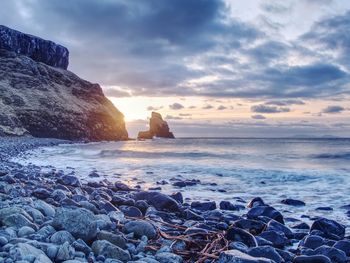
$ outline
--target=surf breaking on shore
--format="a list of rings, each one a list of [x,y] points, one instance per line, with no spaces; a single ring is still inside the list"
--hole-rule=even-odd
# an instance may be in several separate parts
[[[31,139],[22,138],[1,140],[1,164],[0,181],[1,199],[0,218],[2,225],[0,232],[1,252],[0,256],[4,259],[33,261],[38,262],[63,262],[73,260],[77,262],[185,262],[235,262],[239,260],[246,262],[316,262],[344,262],[348,261],[350,242],[345,233],[346,228],[334,220],[322,218],[309,218],[311,224],[289,216],[284,216],[284,211],[278,211],[258,197],[249,201],[237,198],[238,205],[224,200],[218,204],[213,201],[197,201],[187,202],[180,193],[167,195],[157,191],[150,191],[129,186],[121,181],[111,182],[106,178],[84,182],[75,176],[54,168],[48,170],[36,165],[22,165],[8,160],[21,152],[41,146],[49,146],[56,145],[63,141]],[[285,204],[291,207],[303,205],[301,201],[286,198]]]

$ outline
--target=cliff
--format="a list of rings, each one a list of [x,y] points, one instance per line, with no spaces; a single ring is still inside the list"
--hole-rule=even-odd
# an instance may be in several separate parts
[[[163,120],[162,115],[156,112],[152,112],[151,118],[150,119],[149,126],[150,126],[148,131],[140,131],[138,135],[138,139],[152,139],[153,137],[166,138],[175,138],[173,134],[170,130],[167,122]]]
[[[45,137],[75,140],[87,140],[91,141],[110,140],[123,140],[129,138],[125,128],[124,117],[104,95],[101,88],[98,84],[93,84],[80,78],[71,72],[64,69],[68,66],[68,50],[50,41],[47,41],[6,28],[6,35],[4,31],[2,26],[0,32],[0,135],[20,135],[29,134],[36,137]]]

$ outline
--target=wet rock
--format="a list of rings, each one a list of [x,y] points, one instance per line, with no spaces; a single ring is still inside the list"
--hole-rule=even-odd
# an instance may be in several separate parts
[[[221,253],[220,254],[218,261],[218,263],[273,263],[273,261],[269,259],[253,257],[238,250],[229,250]]]
[[[320,218],[320,219],[315,220],[312,225],[310,231],[317,230],[321,231],[325,236],[326,237],[332,239],[343,239],[345,235],[345,226],[344,226],[333,220],[328,219],[324,218]]]
[[[345,251],[346,256],[350,257],[350,240],[340,240],[342,241],[337,241],[334,245],[333,247],[337,249],[342,250],[344,253]]]
[[[244,207],[240,205],[235,205],[228,201],[221,201],[219,205],[219,206],[221,210],[238,211],[242,209],[244,209]]]
[[[50,191],[46,190],[48,189],[42,188],[38,188],[34,190],[32,194],[34,194],[32,195],[40,199],[44,199],[49,198],[51,194]]]
[[[260,257],[270,259],[277,263],[281,263],[285,261],[284,260],[279,254],[276,250],[275,248],[268,246],[262,246],[258,247],[250,248],[248,252],[249,255],[255,257]]]
[[[158,210],[162,211],[177,212],[180,210],[179,204],[172,198],[171,197],[166,195],[159,192],[139,192],[135,194],[134,193],[133,198],[136,200],[143,200],[147,201],[147,203],[153,206]]]
[[[148,239],[152,239],[156,237],[157,235],[157,233],[155,227],[150,223],[146,221],[140,220],[138,221],[131,221],[125,224],[124,227],[124,231],[127,233],[134,233],[134,234],[136,238],[140,238],[143,236],[147,236]]]
[[[293,263],[332,263],[330,259],[328,257],[321,255],[313,255],[309,256],[301,255],[303,256],[298,256],[294,258]]]
[[[333,208],[329,207],[318,207],[314,210],[323,211],[333,211]]]
[[[323,238],[319,236],[313,235],[308,235],[300,242],[299,246],[301,246],[312,249],[315,249],[325,244],[325,242]]]
[[[83,208],[77,208],[73,209],[67,208],[59,208],[56,212],[56,214],[53,220],[53,226],[58,229],[62,230],[66,230],[72,234],[76,238],[80,238],[87,242],[94,239],[97,233],[97,225],[95,216],[92,212]]]
[[[295,224],[291,225],[291,228],[296,229],[302,229],[309,230],[310,228],[310,226],[304,222],[296,222]]]
[[[250,219],[258,219],[258,218],[263,216],[268,218],[273,219],[282,224],[284,224],[284,220],[282,214],[271,206],[263,206],[259,205],[252,208],[248,211],[247,216]]]
[[[294,235],[292,231],[289,228],[282,224],[274,220],[270,220],[267,225],[266,230],[267,231],[275,231],[284,233],[286,237],[290,239],[294,237]]]
[[[247,205],[248,208],[251,208],[259,206],[266,206],[263,200],[261,199],[263,198],[257,197],[253,198]]]
[[[63,176],[58,179],[57,178],[57,183],[62,184],[67,186],[80,187],[82,186],[80,181],[76,176],[68,175],[63,175]]]
[[[183,204],[184,201],[183,196],[181,192],[177,192],[170,195],[170,197],[171,197],[180,204]]]
[[[129,261],[131,258],[129,252],[105,240],[96,240],[92,245],[92,251],[97,255],[101,255],[107,258],[117,259],[123,261]]]
[[[240,220],[236,220],[233,224],[237,227],[244,229],[253,234],[256,235],[260,234],[266,227],[266,224],[262,222],[256,220],[246,219],[238,219]]]
[[[130,191],[132,190],[127,184],[120,182],[115,182],[114,187],[114,191]]]
[[[316,249],[315,249],[314,253],[317,254],[323,255],[329,258],[332,262],[339,263],[345,263],[347,262],[347,258],[345,252],[341,250],[337,249],[333,247],[329,247],[329,246],[324,245],[320,247],[319,247]]]
[[[191,203],[191,208],[201,211],[205,211],[214,210],[216,209],[216,203],[213,201],[199,202],[201,201],[195,201]]]
[[[55,214],[55,209],[49,204],[41,200],[36,200],[34,203],[34,208],[38,210],[46,216],[51,217],[53,217]]]
[[[263,231],[259,236],[268,241],[272,242],[273,246],[277,248],[283,248],[290,243],[288,239],[284,234],[285,233],[274,231]]]
[[[8,216],[2,220],[1,220],[3,225],[10,227],[14,227],[19,228],[26,226],[34,228],[36,226],[26,217],[21,214],[14,214]]]
[[[50,238],[51,243],[62,245],[63,244],[66,242],[69,242],[67,243],[72,244],[75,240],[73,236],[68,231],[62,230],[53,234]]]
[[[233,241],[241,242],[247,246],[250,247],[255,247],[257,246],[257,242],[254,236],[248,232],[242,229],[236,227],[232,227],[228,229],[226,236],[227,239]]]
[[[79,239],[77,240],[72,243],[72,247],[74,247],[76,251],[80,251],[84,253],[86,255],[87,255],[91,252],[91,248],[81,239]]]
[[[293,206],[304,206],[306,205],[305,202],[299,200],[293,199],[284,199],[280,202],[283,204]]]

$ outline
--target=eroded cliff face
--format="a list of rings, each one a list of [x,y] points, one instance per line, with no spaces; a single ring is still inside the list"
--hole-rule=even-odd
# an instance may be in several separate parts
[[[45,137],[75,140],[99,141],[104,140],[124,140],[129,138],[125,126],[124,117],[104,95],[101,88],[98,84],[93,84],[80,78],[71,72],[65,70],[63,60],[57,59],[53,64],[62,65],[54,67],[44,63],[40,58],[37,62],[27,55],[5,49],[0,49],[0,135],[20,135],[29,134],[36,137]],[[45,48],[42,52],[46,52]]]
[[[171,132],[167,122],[163,120],[162,115],[156,112],[152,112],[150,120],[149,125],[150,126],[148,131],[140,131],[138,134],[138,139],[152,139],[153,137],[166,138],[175,138],[173,133]]]
[[[0,49],[3,49],[27,56],[38,62],[41,62],[51,66],[58,67],[63,69],[67,69],[69,62],[69,53],[68,49],[51,41],[46,40],[27,34],[14,30],[0,24]]]

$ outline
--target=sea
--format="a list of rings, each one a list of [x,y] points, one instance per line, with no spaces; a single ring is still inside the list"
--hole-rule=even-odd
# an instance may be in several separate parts
[[[25,164],[33,164],[43,166],[47,169],[60,169],[76,175],[84,181],[106,179],[112,181],[121,181],[133,187],[138,185],[145,190],[160,187],[163,193],[181,192],[188,203],[194,200],[213,200],[218,203],[224,199],[242,205],[242,199],[247,203],[251,198],[259,196],[268,204],[274,206],[288,216],[305,220],[318,216],[324,216],[336,220],[349,226],[349,218],[342,206],[350,204],[350,139],[311,139],[293,138],[289,139],[241,138],[180,138],[178,139],[159,139],[140,141],[107,142],[74,144],[63,144],[56,146],[39,148],[13,160]],[[287,198],[291,198],[304,201],[307,206],[297,207],[284,205],[280,201]],[[178,180],[199,180],[197,184],[180,188],[172,185]],[[100,178],[91,178],[87,175],[94,171],[100,174]],[[327,207],[328,211],[319,210],[320,207]]]

